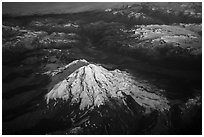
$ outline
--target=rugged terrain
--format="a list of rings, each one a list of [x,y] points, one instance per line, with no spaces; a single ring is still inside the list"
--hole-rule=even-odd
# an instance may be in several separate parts
[[[3,134],[201,134],[202,120],[202,29],[202,8],[201,3],[169,3],[167,7],[162,3],[139,3],[118,8],[108,9],[104,11],[91,11],[68,14],[51,14],[13,17],[6,15],[3,16],[2,33],[2,80],[3,84],[2,95],[2,130]]]

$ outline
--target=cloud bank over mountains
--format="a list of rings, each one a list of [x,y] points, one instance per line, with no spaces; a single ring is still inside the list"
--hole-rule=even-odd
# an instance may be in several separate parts
[[[23,15],[42,14],[50,14],[55,13],[53,14],[60,13],[71,13],[87,11],[94,10],[103,10],[107,8],[120,7],[123,5],[127,5],[129,3],[119,2],[3,2],[2,11],[3,14],[14,15],[18,15],[16,16]]]

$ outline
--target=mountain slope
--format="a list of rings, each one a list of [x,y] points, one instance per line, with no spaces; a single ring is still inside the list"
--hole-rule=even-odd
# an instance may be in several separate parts
[[[85,128],[83,134],[87,132],[86,129],[92,129],[93,125],[99,128],[100,126],[105,127],[101,125],[104,121],[114,125],[116,124],[109,121],[104,120],[104,116],[110,119],[117,121],[117,117],[121,117],[121,122],[125,124],[120,127],[115,127],[114,131],[111,131],[111,134],[116,134],[116,130],[120,130],[126,126],[129,127],[127,130],[132,133],[134,130],[138,130],[137,126],[132,127],[133,129],[130,128],[132,124],[131,119],[136,121],[138,125],[138,118],[143,115],[150,114],[156,111],[160,112],[167,111],[169,108],[168,102],[165,98],[154,93],[149,93],[148,88],[153,92],[150,86],[136,81],[128,74],[119,70],[109,71],[102,67],[94,64],[89,64],[81,67],[77,69],[72,73],[65,79],[56,84],[49,93],[45,96],[49,107],[50,108],[64,106],[62,105],[67,104],[68,108],[60,108],[63,110],[67,110],[66,115],[73,121],[72,125],[76,125],[81,128]],[[80,60],[75,62],[71,64],[76,66],[81,64]],[[114,116],[115,111],[122,111],[117,114],[118,116]],[[100,115],[94,115],[91,113],[100,113]],[[107,110],[109,114],[107,116],[106,112]],[[109,127],[109,130],[112,130],[112,127]],[[87,120],[88,122],[93,124],[87,124]]]

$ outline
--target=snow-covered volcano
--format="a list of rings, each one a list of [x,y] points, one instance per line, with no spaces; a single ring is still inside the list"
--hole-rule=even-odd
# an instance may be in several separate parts
[[[76,103],[80,103],[80,110],[84,110],[85,108],[89,108],[93,106],[98,106],[103,105],[111,98],[117,98],[123,100],[124,95],[130,95],[135,101],[135,102],[144,107],[148,107],[159,110],[168,109],[167,100],[164,98],[153,93],[148,92],[140,86],[141,84],[136,81],[129,75],[125,72],[118,70],[110,71],[100,66],[93,64],[84,65],[86,65],[77,69],[72,73],[65,79],[56,84],[50,92],[46,95],[47,103],[53,99],[57,101],[59,99],[65,100],[72,104]],[[70,65],[76,65],[76,66],[81,64],[81,60],[75,61],[75,63]]]
[[[91,64],[84,60],[78,60],[71,63],[63,69],[59,69],[65,71],[73,66],[77,69],[70,74],[63,80],[58,83],[52,88],[50,92],[45,95],[49,108],[60,108],[59,111],[66,111],[67,118],[72,120],[73,129],[68,132],[69,134],[80,127],[83,129],[83,134],[89,132],[90,128],[99,128],[100,126],[104,127],[104,122],[108,122],[109,127],[109,131],[105,132],[111,132],[112,135],[115,131],[123,128],[127,128],[128,132],[132,132],[137,129],[138,123],[134,126],[132,125],[131,120],[134,122],[139,122],[137,119],[143,115],[150,114],[156,111],[163,113],[164,111],[169,109],[168,101],[163,97],[154,93],[155,88],[151,89],[151,85],[146,83],[142,83],[136,80],[129,74],[123,71],[118,70],[110,71],[106,69],[99,65]],[[123,124],[118,127],[114,127],[116,123],[109,121],[105,120],[104,117],[106,117],[111,120],[120,121],[124,121],[124,126]],[[52,77],[57,77],[58,73],[56,75]],[[80,130],[76,132],[79,134]],[[111,124],[115,124],[111,126]]]

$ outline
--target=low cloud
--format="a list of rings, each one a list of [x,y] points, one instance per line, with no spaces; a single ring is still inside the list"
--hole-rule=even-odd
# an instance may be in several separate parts
[[[115,7],[119,7],[123,5],[125,5],[128,3],[118,2],[65,2],[57,2],[59,3],[53,2],[3,2],[2,12],[3,14],[16,15],[23,15],[40,14],[59,13],[69,13],[86,11],[93,10],[103,10],[107,8]]]

